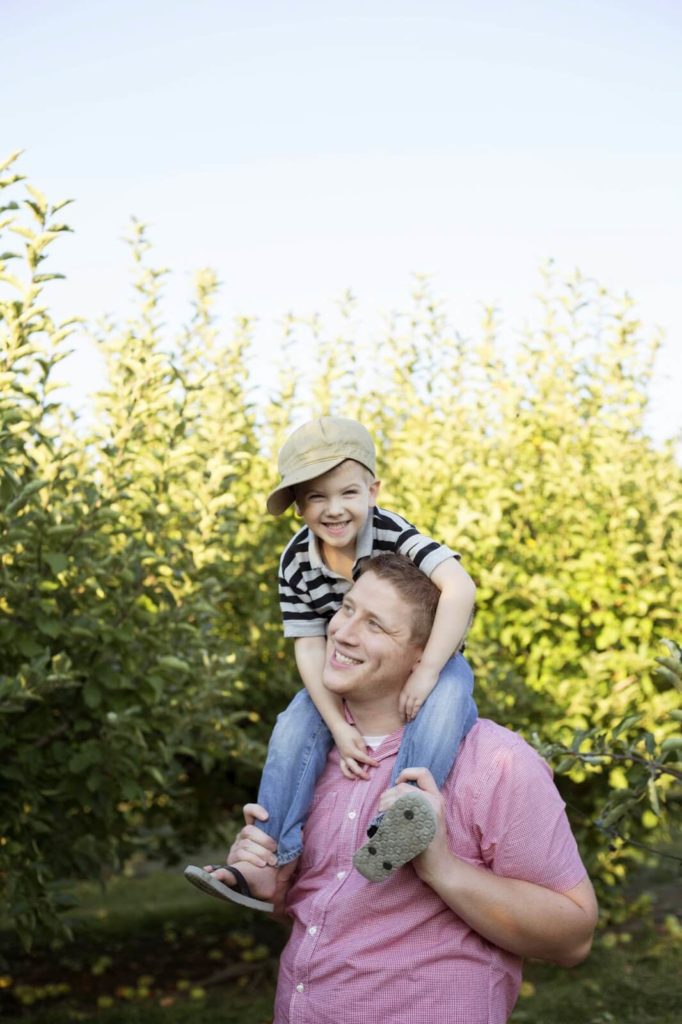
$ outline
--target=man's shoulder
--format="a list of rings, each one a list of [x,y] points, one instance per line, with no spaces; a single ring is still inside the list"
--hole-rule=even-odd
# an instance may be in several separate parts
[[[535,749],[518,733],[489,719],[478,719],[465,738],[456,763],[475,771],[479,777],[487,770],[491,772],[498,772],[513,764],[519,767],[523,764],[531,771],[538,770],[549,771],[548,766]]]

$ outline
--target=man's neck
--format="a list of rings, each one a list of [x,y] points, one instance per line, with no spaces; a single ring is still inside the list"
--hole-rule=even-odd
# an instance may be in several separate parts
[[[346,702],[356,727],[362,735],[389,735],[403,727],[404,722],[400,714],[396,697],[392,696],[385,701],[357,702],[350,700]]]

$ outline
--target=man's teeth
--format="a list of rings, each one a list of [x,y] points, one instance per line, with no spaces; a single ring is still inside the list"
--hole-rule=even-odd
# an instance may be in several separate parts
[[[342,654],[337,650],[335,650],[335,656],[336,660],[344,664],[351,665],[355,665],[360,664],[360,661],[353,659]]]

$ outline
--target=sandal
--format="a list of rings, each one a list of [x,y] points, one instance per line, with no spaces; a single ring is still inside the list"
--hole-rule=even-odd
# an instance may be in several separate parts
[[[430,802],[422,795],[415,793],[401,796],[384,815],[366,844],[355,853],[352,864],[368,880],[378,882],[386,880],[399,868],[424,851],[435,837],[437,823],[436,814]]]
[[[211,865],[211,870],[214,871],[223,868],[230,871],[236,878],[236,885],[233,889],[225,883],[213,877],[212,874],[199,867],[191,865],[184,869],[184,877],[192,884],[207,894],[219,899],[230,901],[253,909],[268,912],[274,912],[274,904],[252,897],[249,885],[241,872],[234,867],[227,865]]]

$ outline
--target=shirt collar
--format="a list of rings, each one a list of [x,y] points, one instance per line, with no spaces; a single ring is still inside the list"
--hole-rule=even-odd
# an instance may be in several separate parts
[[[381,760],[396,753],[399,749],[403,734],[404,726],[400,728],[386,737],[380,746],[372,750],[372,756],[377,760]],[[355,725],[354,720],[346,702],[344,701],[343,706],[345,718],[350,724]]]
[[[355,578],[355,570],[360,559],[371,556],[373,548],[373,531],[375,506],[369,509],[367,518],[356,539],[356,556],[353,574]]]

